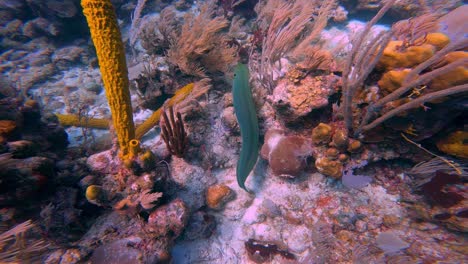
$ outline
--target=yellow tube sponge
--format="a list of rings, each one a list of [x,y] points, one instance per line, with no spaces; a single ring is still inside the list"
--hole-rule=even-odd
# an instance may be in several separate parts
[[[129,143],[129,153],[131,157],[137,157],[139,152],[141,152],[141,150],[140,141],[135,139],[131,139]]]
[[[109,127],[109,120],[103,119],[92,118],[80,117],[76,115],[56,114],[61,125],[64,126],[71,126],[84,127],[102,129],[108,129]]]
[[[162,108],[160,108],[154,112],[150,117],[141,124],[137,126],[135,134],[135,138],[137,139],[141,139],[149,130],[157,124],[158,124],[160,119]],[[180,102],[183,100],[190,94],[194,87],[194,83],[190,83],[178,90],[173,97],[169,100],[165,106],[168,107]]]
[[[128,155],[129,151],[129,141],[135,138],[135,130],[133,120],[131,102],[130,97],[128,75],[123,44],[121,38],[121,34],[118,26],[114,8],[110,0],[82,0],[81,4],[90,29],[91,35],[96,51],[108,102],[110,107],[114,126],[120,147],[120,153],[122,157]]]

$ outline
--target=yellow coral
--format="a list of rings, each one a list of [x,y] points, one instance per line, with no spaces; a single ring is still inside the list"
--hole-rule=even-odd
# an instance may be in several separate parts
[[[75,126],[92,128],[103,129],[108,129],[109,127],[109,120],[105,119],[87,118],[76,115],[56,114],[61,125],[64,126]]]
[[[349,153],[355,153],[361,150],[362,144],[359,140],[351,139],[350,138],[349,143],[347,149]]]
[[[92,39],[95,46],[106,94],[111,111],[114,126],[120,147],[120,154],[124,157],[128,155],[129,151],[129,141],[135,138],[135,131],[130,97],[128,75],[123,44],[114,9],[110,0],[82,0],[81,4],[90,29]]]
[[[340,179],[342,176],[343,170],[343,166],[341,162],[328,159],[327,157],[321,157],[323,158],[318,158],[315,162],[315,166],[319,172],[327,176],[329,176],[336,179]]]
[[[158,124],[160,119],[162,108],[156,110],[151,116],[136,128],[135,137],[136,139],[140,139],[153,127],[157,124]],[[169,100],[166,105],[168,107],[180,102],[183,100],[190,94],[194,87],[194,83],[190,83],[178,90],[174,96],[170,99]]]
[[[345,149],[347,146],[349,142],[348,134],[346,129],[342,128],[337,128],[334,133],[332,137],[332,145],[338,148],[339,149]]]
[[[93,201],[98,199],[102,193],[102,189],[100,186],[96,185],[91,185],[87,187],[86,191],[85,196],[88,201]]]
[[[330,141],[332,133],[332,128],[330,125],[323,123],[319,123],[319,125],[315,127],[312,131],[312,139],[315,145],[316,144],[323,143],[327,143]]]
[[[465,142],[468,142],[468,132],[464,131],[455,131],[447,136],[447,137],[441,140],[436,144],[439,150],[447,154],[462,158],[468,158],[468,144]]]

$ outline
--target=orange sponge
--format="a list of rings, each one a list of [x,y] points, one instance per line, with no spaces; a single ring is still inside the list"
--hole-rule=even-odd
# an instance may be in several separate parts
[[[429,86],[432,91],[436,91],[462,84],[463,84],[468,82],[468,70],[466,66],[460,66],[445,74],[438,76],[432,80]],[[464,51],[456,51],[450,53],[446,55],[442,63],[444,65],[451,63],[458,60],[468,58],[468,52]]]
[[[441,140],[436,144],[439,150],[447,154],[462,158],[468,158],[468,144],[465,142],[468,142],[468,132],[466,131],[457,131],[450,133],[447,137]]]
[[[436,51],[441,49],[450,42],[449,37],[442,33],[431,33],[424,36],[424,37],[414,41],[414,45],[408,47],[404,47],[405,43],[402,41],[391,41],[384,50],[383,54],[378,63],[377,67],[381,69],[389,70],[397,68],[411,68],[425,61],[434,55]]]
[[[425,44],[418,46],[411,46],[407,48],[403,51],[400,51],[400,47],[403,45],[403,41],[391,41],[384,50],[382,57],[381,57],[377,66],[378,68],[383,69],[389,70],[397,68],[408,68],[413,67],[423,62],[432,57],[436,50],[436,48],[429,44]]]
[[[429,44],[433,46],[438,50],[439,50],[446,46],[450,41],[449,37],[442,33],[436,32],[437,33],[432,33],[428,34],[420,40],[425,41],[424,42],[425,44]],[[416,44],[419,41],[419,40],[416,40]]]
[[[409,69],[405,69],[401,70],[391,70],[383,74],[382,78],[378,81],[378,85],[384,94],[388,94],[392,92],[401,87],[404,80],[407,75],[411,70]]]

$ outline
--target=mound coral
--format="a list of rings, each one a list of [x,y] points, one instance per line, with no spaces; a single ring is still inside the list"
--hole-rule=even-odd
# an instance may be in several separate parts
[[[329,125],[324,123],[320,123],[319,125],[312,130],[312,139],[314,143],[314,144],[327,143],[331,140],[332,132],[332,127]]]
[[[96,185],[91,185],[86,188],[85,195],[85,197],[89,203],[99,206],[105,206],[108,202],[108,198],[107,192],[102,186]]]
[[[315,163],[315,165],[318,171],[323,174],[327,176],[329,176],[336,179],[340,179],[342,177],[343,171],[343,167],[342,163],[338,161],[332,160],[326,157],[321,157],[323,158],[318,158]]]
[[[216,210],[218,210],[222,208],[226,202],[230,200],[234,196],[234,192],[228,187],[225,185],[221,184],[217,184],[209,187],[206,191],[206,203],[209,208]]]
[[[265,136],[265,143],[262,147],[261,152],[261,156],[269,162],[269,165],[274,175],[282,177],[293,178],[298,176],[302,172],[306,165],[306,158],[312,154],[312,149],[311,142],[302,137],[293,135],[285,135],[282,131],[276,130],[268,130]]]
[[[330,73],[329,75],[319,76],[307,76],[300,80],[288,78],[284,78],[280,80],[275,88],[274,87],[273,93],[270,97],[275,108],[285,121],[294,122],[306,116],[316,109],[320,109],[326,107],[329,103],[329,97],[337,92],[339,85],[339,77]]]

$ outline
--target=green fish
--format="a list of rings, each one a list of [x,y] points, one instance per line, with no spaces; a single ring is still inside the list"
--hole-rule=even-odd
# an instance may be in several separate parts
[[[237,181],[241,188],[247,191],[245,185],[245,181],[257,162],[259,145],[259,131],[258,120],[251,90],[249,84],[249,72],[248,67],[244,64],[240,63],[235,67],[232,91],[234,108],[241,132],[242,144],[236,171]]]

